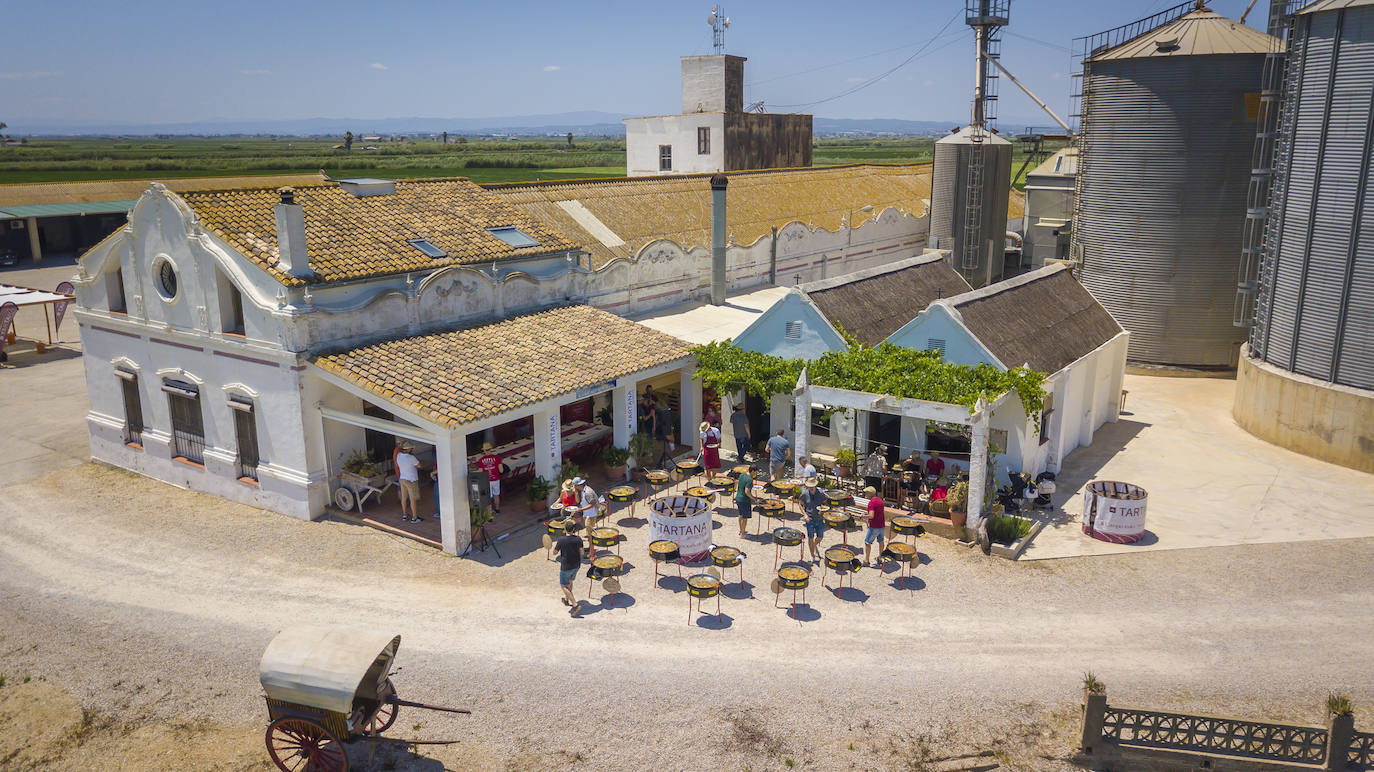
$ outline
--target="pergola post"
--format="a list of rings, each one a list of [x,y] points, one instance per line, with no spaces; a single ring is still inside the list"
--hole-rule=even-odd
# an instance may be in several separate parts
[[[794,474],[799,477],[801,473],[800,459],[808,454],[809,434],[811,403],[808,375],[804,367],[800,376],[793,394],[795,423],[796,429],[794,435]]]
[[[43,260],[38,220],[36,217],[29,217],[26,221],[26,227],[28,232],[32,261],[35,264],[41,264]]]
[[[436,466],[438,473],[437,493],[442,549],[448,554],[457,555],[467,548],[471,541],[471,521],[469,513],[468,476],[468,465],[465,434],[460,431],[449,431],[436,438]]]
[[[982,518],[985,488],[987,480],[987,463],[989,439],[989,422],[986,402],[980,398],[971,421],[971,449],[969,479],[969,488],[967,505],[968,513],[967,527],[977,529]]]
[[[534,457],[536,475],[557,485],[562,481],[557,479],[558,472],[562,465],[561,417],[559,408],[537,412],[533,418]]]
[[[679,393],[680,433],[679,443],[699,451],[701,444],[698,428],[698,423],[702,414],[702,390],[700,382],[694,378],[695,364],[683,367],[680,371]]]
[[[616,447],[628,449],[630,438],[635,432],[637,423],[636,382],[622,378],[612,393],[612,413],[613,443]]]

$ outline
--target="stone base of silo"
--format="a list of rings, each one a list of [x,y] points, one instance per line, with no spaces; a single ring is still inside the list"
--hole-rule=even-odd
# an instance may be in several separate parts
[[[1244,349],[1239,362],[1233,415],[1238,424],[1253,435],[1279,446],[1319,459],[1374,474],[1374,392],[1321,381],[1278,368],[1268,363],[1252,359]]]

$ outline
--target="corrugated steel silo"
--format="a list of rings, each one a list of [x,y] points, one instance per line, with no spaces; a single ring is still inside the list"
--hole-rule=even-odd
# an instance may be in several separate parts
[[[1012,143],[984,129],[966,127],[935,142],[930,213],[930,246],[952,250],[952,264],[974,288],[999,280],[1003,274],[1012,152]],[[976,266],[965,268],[962,261],[971,163],[976,150],[973,137],[976,130],[981,134],[983,159],[980,229],[983,246],[978,253],[980,258]]]
[[[1234,325],[1233,307],[1253,143],[1259,90],[1265,54],[1280,45],[1275,38],[1201,8],[1108,49],[1092,52],[1084,63],[1077,209],[1073,225],[1075,257],[1082,260],[1081,281],[1132,335],[1129,354],[1131,361],[1195,367],[1233,367],[1246,333]]]
[[[1320,0],[1299,11],[1291,28],[1274,162],[1275,175],[1260,265],[1258,298],[1250,345],[1251,354],[1277,367],[1317,379],[1365,389],[1374,389],[1374,200],[1374,54],[1374,0]]]

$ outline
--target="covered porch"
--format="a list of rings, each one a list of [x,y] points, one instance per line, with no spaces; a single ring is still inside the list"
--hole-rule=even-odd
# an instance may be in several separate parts
[[[314,358],[310,370],[316,421],[307,421],[329,482],[331,500],[341,485],[342,464],[350,454],[363,453],[382,472],[391,473],[386,437],[411,441],[422,464],[420,523],[400,524],[396,493],[380,475],[370,487],[383,491],[364,500],[362,514],[437,543],[449,554],[461,554],[473,539],[470,511],[487,500],[485,475],[478,476],[474,463],[488,441],[510,469],[502,478],[502,514],[518,519],[530,513],[524,483],[536,477],[557,485],[565,456],[590,454],[599,462],[599,449],[609,444],[626,449],[638,423],[638,384],[672,375],[678,380],[682,436],[695,438],[701,388],[692,378],[695,364],[688,343],[589,306],[567,306],[466,329],[383,342]]]

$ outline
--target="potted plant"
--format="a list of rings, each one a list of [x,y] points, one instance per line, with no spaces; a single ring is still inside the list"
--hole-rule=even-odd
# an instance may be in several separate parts
[[[959,481],[948,488],[947,501],[949,508],[949,515],[952,525],[959,529],[964,529],[967,520],[968,486],[967,481]]]
[[[643,433],[636,433],[629,439],[629,454],[635,459],[635,468],[640,471],[650,468],[655,456],[657,449],[655,441],[650,435]]]
[[[364,449],[355,449],[348,454],[341,456],[341,462],[343,482],[350,485],[356,489],[368,485],[379,488],[385,484],[385,474]]]
[[[473,536],[473,542],[479,542],[485,538],[485,531],[479,530],[483,526],[491,521],[493,518],[490,508],[482,505],[473,505],[470,509],[471,532]]]
[[[547,499],[553,488],[553,484],[541,477],[535,476],[525,487],[531,513],[543,513],[547,508]]]
[[[835,462],[839,477],[849,477],[852,473],[853,469],[857,462],[857,457],[853,450],[847,449],[839,449],[835,455]]]
[[[630,455],[630,450],[610,445],[605,448],[602,453],[602,460],[606,467],[606,473],[608,480],[615,481],[625,479],[626,465]]]

